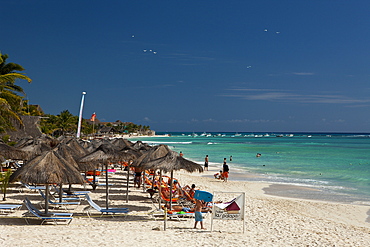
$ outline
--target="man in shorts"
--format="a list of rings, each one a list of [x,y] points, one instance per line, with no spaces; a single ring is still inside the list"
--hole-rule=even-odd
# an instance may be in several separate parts
[[[194,200],[196,200],[195,209],[194,207],[195,217],[195,223],[194,228],[195,230],[199,221],[200,223],[201,229],[205,230],[207,228],[204,228],[203,223],[203,217],[201,211],[202,213],[202,208],[205,207],[205,203],[197,199]]]
[[[208,165],[209,159],[207,154],[205,158],[204,170],[207,171],[208,171]]]

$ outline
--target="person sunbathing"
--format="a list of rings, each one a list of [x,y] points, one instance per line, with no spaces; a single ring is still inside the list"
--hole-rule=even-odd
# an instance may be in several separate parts
[[[183,192],[180,185],[177,180],[174,180],[173,185],[173,196],[176,197],[183,197]]]
[[[188,212],[195,212],[195,207],[189,208],[190,207],[185,207],[178,205],[172,205],[172,210],[170,210],[170,205],[171,204],[167,203],[161,208],[163,209],[167,208],[169,210],[173,212],[181,212],[179,211]],[[210,210],[210,208],[204,207],[202,209],[201,207],[201,212],[204,213],[209,212]]]
[[[192,184],[191,187],[188,185],[186,185],[183,189],[183,191],[188,193],[191,198],[194,198],[195,190],[196,185],[194,184]]]

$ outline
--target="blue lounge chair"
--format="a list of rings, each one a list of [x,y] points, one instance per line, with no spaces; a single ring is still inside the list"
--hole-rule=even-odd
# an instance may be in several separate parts
[[[67,206],[75,205],[77,207],[79,204],[80,206],[80,201],[70,201],[56,202],[49,199],[48,198],[48,203],[53,206],[60,206],[64,207],[68,212]],[[42,190],[38,190],[40,194],[44,200],[39,203],[40,207],[42,207],[42,204],[46,198],[46,197]]]
[[[91,192],[89,191],[65,191],[63,188],[63,195],[68,196],[84,196],[89,193]],[[59,195],[60,191],[59,187],[58,187],[54,185],[53,186],[54,190],[55,188],[55,193],[53,194],[58,195]]]
[[[43,215],[44,213],[40,211],[32,204],[30,200],[26,197],[24,200],[24,203],[28,205],[32,210],[36,211],[39,215]],[[54,212],[50,212],[47,214],[50,214],[56,216],[65,216],[72,217],[73,215],[73,213],[68,213]]]
[[[22,205],[20,204],[0,204],[0,212],[4,214],[5,214],[9,212],[13,212],[21,208]]]
[[[18,187],[19,191],[19,192],[23,192],[24,187],[25,188],[27,189],[36,191],[40,189],[43,190],[47,189],[46,188],[46,186],[38,186],[30,185],[25,183],[21,183],[22,185]]]
[[[41,225],[47,222],[53,222],[58,225],[58,222],[65,221],[69,225],[73,218],[72,215],[74,214],[64,213],[50,213],[46,214],[41,212],[33,206],[31,202],[30,202],[27,197],[24,201],[25,206],[28,210],[28,212],[24,213],[24,218],[28,225],[29,223],[28,219],[33,218],[39,219],[42,220]]]
[[[116,214],[126,214],[130,211],[129,210],[128,208],[111,208],[105,209],[107,208],[102,208],[91,199],[89,195],[85,195],[86,199],[88,202],[90,206],[86,207],[84,210],[89,217],[90,217],[90,209],[94,209],[99,212],[101,213],[101,217],[104,213],[108,214],[112,213],[112,217]]]

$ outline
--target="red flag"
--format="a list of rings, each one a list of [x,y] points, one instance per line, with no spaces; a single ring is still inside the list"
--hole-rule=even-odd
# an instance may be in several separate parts
[[[90,120],[91,121],[95,121],[96,116],[95,112],[94,112],[91,117]]]

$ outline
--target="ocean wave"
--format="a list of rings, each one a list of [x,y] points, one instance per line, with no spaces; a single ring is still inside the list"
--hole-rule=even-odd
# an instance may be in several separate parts
[[[282,182],[291,184],[296,183],[305,186],[313,186],[324,185],[328,185],[329,183],[330,182],[326,181],[311,179],[295,178],[291,177],[285,177],[274,175],[268,174],[264,174],[267,178],[277,182]]]
[[[188,142],[171,142],[155,141],[141,141],[145,143],[156,144],[191,144],[194,143],[190,141]]]

